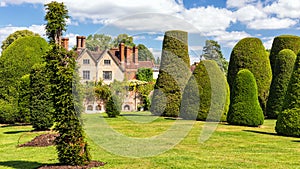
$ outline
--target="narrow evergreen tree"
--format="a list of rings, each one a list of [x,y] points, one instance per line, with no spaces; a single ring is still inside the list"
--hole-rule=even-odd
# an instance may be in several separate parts
[[[46,14],[45,19],[48,21],[46,27],[46,32],[52,46],[52,49],[48,51],[45,57],[46,63],[46,68],[49,75],[54,106],[55,110],[54,117],[56,125],[55,126],[55,130],[59,132],[59,136],[55,139],[59,162],[61,163],[71,165],[83,165],[90,162],[91,157],[90,156],[87,143],[85,140],[83,129],[80,120],[80,116],[81,112],[75,111],[78,106],[78,97],[73,94],[78,92],[78,86],[73,84],[79,83],[78,75],[76,75],[76,68],[75,53],[66,51],[60,44],[61,37],[66,25],[66,20],[68,17],[68,11],[63,3],[52,2],[46,5]]]
[[[298,52],[300,49],[300,38],[299,36],[289,35],[282,35],[275,37],[273,41],[272,46],[270,53],[270,62],[272,70],[272,73],[274,76],[276,67],[275,65],[276,59],[279,52],[284,49],[288,49],[292,50],[295,54],[298,54]]]
[[[286,94],[283,106],[283,111],[279,112],[275,128],[276,132],[280,135],[293,136],[299,137],[300,135],[300,99],[299,101],[300,93],[300,85],[299,87],[300,81],[300,53],[298,53],[291,78],[289,82],[288,88]]]
[[[48,76],[47,77],[46,67],[45,69],[46,64],[44,63],[42,64],[35,64],[32,68],[32,70],[30,74],[30,85],[31,89],[30,94],[30,121],[33,126],[34,130],[46,130],[52,127],[54,121],[53,116],[54,111],[53,104],[51,96],[51,88],[49,80],[50,80]]]
[[[110,96],[105,106],[105,110],[109,118],[110,117],[115,117],[119,115],[120,115],[120,111],[116,102],[116,98],[113,97],[117,97],[113,95],[111,96]]]
[[[21,121],[28,123],[30,122],[30,96],[31,92],[30,81],[30,76],[31,75],[27,74],[23,76],[22,76],[19,83],[19,93],[18,102],[18,106],[19,112],[18,110],[19,117],[19,121],[23,120]]]
[[[187,32],[179,31],[166,31],[163,42],[161,63],[159,73],[159,75],[154,88],[154,93],[152,99],[152,105],[150,110],[153,114],[171,117],[178,117],[179,115],[180,104],[183,91],[188,80],[190,76],[190,64],[188,50],[188,41],[187,43],[188,36]]]
[[[238,72],[238,73],[232,86],[233,86],[231,92],[231,97],[229,111],[227,117],[227,121],[229,124],[238,125],[253,126],[257,126],[262,125],[264,121],[264,117],[263,112],[259,104],[257,94],[257,87],[254,75],[247,69],[243,69]]]
[[[282,49],[278,54],[276,58],[275,68],[270,90],[269,99],[268,97],[266,112],[267,114],[267,118],[273,119],[277,119],[277,117],[278,113],[282,111],[283,102],[284,102],[287,89],[293,70],[296,58],[295,54],[292,50],[288,49]]]
[[[184,109],[189,109],[188,107],[193,107],[193,102],[197,100],[196,96],[191,98],[195,92],[199,93],[198,97],[200,98],[200,103],[197,109],[197,120],[222,121],[226,121],[226,117],[229,106],[229,87],[224,74],[219,67],[215,61],[211,60],[202,60],[196,67],[190,80],[184,91],[184,96],[182,102],[182,107],[187,107]],[[190,115],[186,117],[186,114],[194,111],[186,111],[181,113],[181,117],[189,119]],[[192,89],[192,86],[188,84],[193,83],[193,79],[195,79],[197,84],[196,87],[199,89]],[[208,120],[208,114],[210,115]]]
[[[260,105],[265,113],[267,99],[269,94],[269,90],[272,78],[270,63],[267,53],[265,49],[261,40],[257,38],[244,38],[237,43],[233,49],[231,55],[229,65],[227,79],[230,87],[230,91],[233,87],[233,82],[239,70],[244,69],[249,69],[253,74],[256,80],[258,91],[258,97]]]

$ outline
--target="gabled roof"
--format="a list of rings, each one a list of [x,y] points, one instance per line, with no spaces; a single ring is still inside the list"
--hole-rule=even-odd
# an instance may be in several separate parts
[[[154,65],[153,61],[139,61],[138,69],[139,68],[151,68],[155,67],[155,63]]]

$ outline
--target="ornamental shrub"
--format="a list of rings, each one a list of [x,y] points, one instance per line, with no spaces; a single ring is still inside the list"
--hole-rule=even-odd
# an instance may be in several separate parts
[[[299,137],[300,135],[300,109],[298,108],[293,108],[291,109],[287,109],[279,113],[278,118],[276,122],[275,131],[280,135],[288,136],[292,136]]]
[[[145,81],[148,82],[153,81],[153,70],[150,68],[139,68],[137,72],[137,79],[141,81]]]
[[[282,108],[288,86],[293,70],[295,62],[297,56],[296,55],[292,50],[288,49],[282,49],[278,54],[276,58],[276,62],[275,64],[273,77],[271,85],[270,90],[269,98],[268,98],[266,110],[267,118],[273,119],[277,119],[277,117],[278,113],[282,111]]]
[[[117,96],[113,95],[110,97],[109,98],[105,106],[105,110],[109,118],[110,117],[118,117],[116,116],[120,115],[120,110],[118,105],[116,104],[119,104],[115,102],[117,102],[115,97]]]
[[[188,32],[178,31],[167,31],[164,36],[162,51],[161,64],[160,66],[159,75],[154,88],[154,91],[151,103],[152,103],[150,110],[154,115],[160,115],[170,117],[178,117],[179,115],[180,104],[183,91],[191,73],[189,68],[190,64],[188,50],[188,41],[187,43],[188,36]]]
[[[237,125],[254,126],[258,126],[263,124],[264,120],[264,115],[262,110],[259,104],[257,94],[257,87],[254,75],[247,69],[243,69],[238,72],[238,73],[233,83],[231,93],[231,97],[229,111],[227,117],[227,122],[230,124]]]
[[[275,64],[277,56],[280,51],[284,49],[288,49],[292,50],[295,54],[299,54],[298,53],[300,49],[300,38],[299,36],[289,35],[283,35],[275,37],[273,41],[271,50],[270,55],[270,60],[273,76],[275,73]]]
[[[231,90],[233,87],[233,82],[236,77],[237,73],[242,69],[247,69],[251,71],[255,77],[258,90],[258,98],[262,109],[265,113],[266,104],[269,92],[269,90],[272,78],[270,63],[267,53],[265,49],[261,40],[257,38],[244,38],[237,43],[233,49],[231,55],[229,64],[228,73],[227,79]]]
[[[186,119],[190,119],[195,116],[189,113],[196,111],[194,110],[188,110],[192,108],[197,110],[197,120],[222,121],[226,121],[226,117],[229,107],[229,87],[224,74],[216,62],[212,60],[202,60],[196,67],[185,89],[183,96],[182,105],[184,112],[181,111],[181,117]],[[199,100],[200,101],[197,108],[194,102]],[[190,85],[192,84],[195,79],[197,85]],[[194,94],[197,92],[198,96]],[[199,97],[198,99],[195,97]]]
[[[32,68],[32,70],[30,74],[30,83],[31,89],[30,96],[30,121],[32,124],[34,129],[37,130],[47,130],[52,126],[54,122],[53,115],[54,111],[53,102],[51,96],[51,88],[49,80],[50,80],[48,76],[47,77],[46,67],[45,69],[46,63],[41,63],[43,64],[35,64]]]

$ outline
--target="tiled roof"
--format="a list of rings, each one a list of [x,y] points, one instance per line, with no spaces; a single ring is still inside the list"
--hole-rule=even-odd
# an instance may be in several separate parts
[[[138,69],[139,68],[151,68],[155,67],[155,63],[154,65],[153,61],[139,61]]]

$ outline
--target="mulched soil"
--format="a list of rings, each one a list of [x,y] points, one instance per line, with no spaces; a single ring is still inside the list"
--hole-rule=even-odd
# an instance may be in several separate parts
[[[55,133],[46,133],[48,134],[44,134],[37,136],[32,140],[26,143],[19,145],[19,147],[24,147],[28,146],[35,147],[44,147],[54,145],[54,141],[57,136],[59,136],[59,134]]]
[[[88,165],[82,166],[77,166],[65,165],[55,164],[47,165],[37,168],[38,169],[88,169],[94,167],[98,167],[103,166],[107,163],[96,161],[91,161]]]

